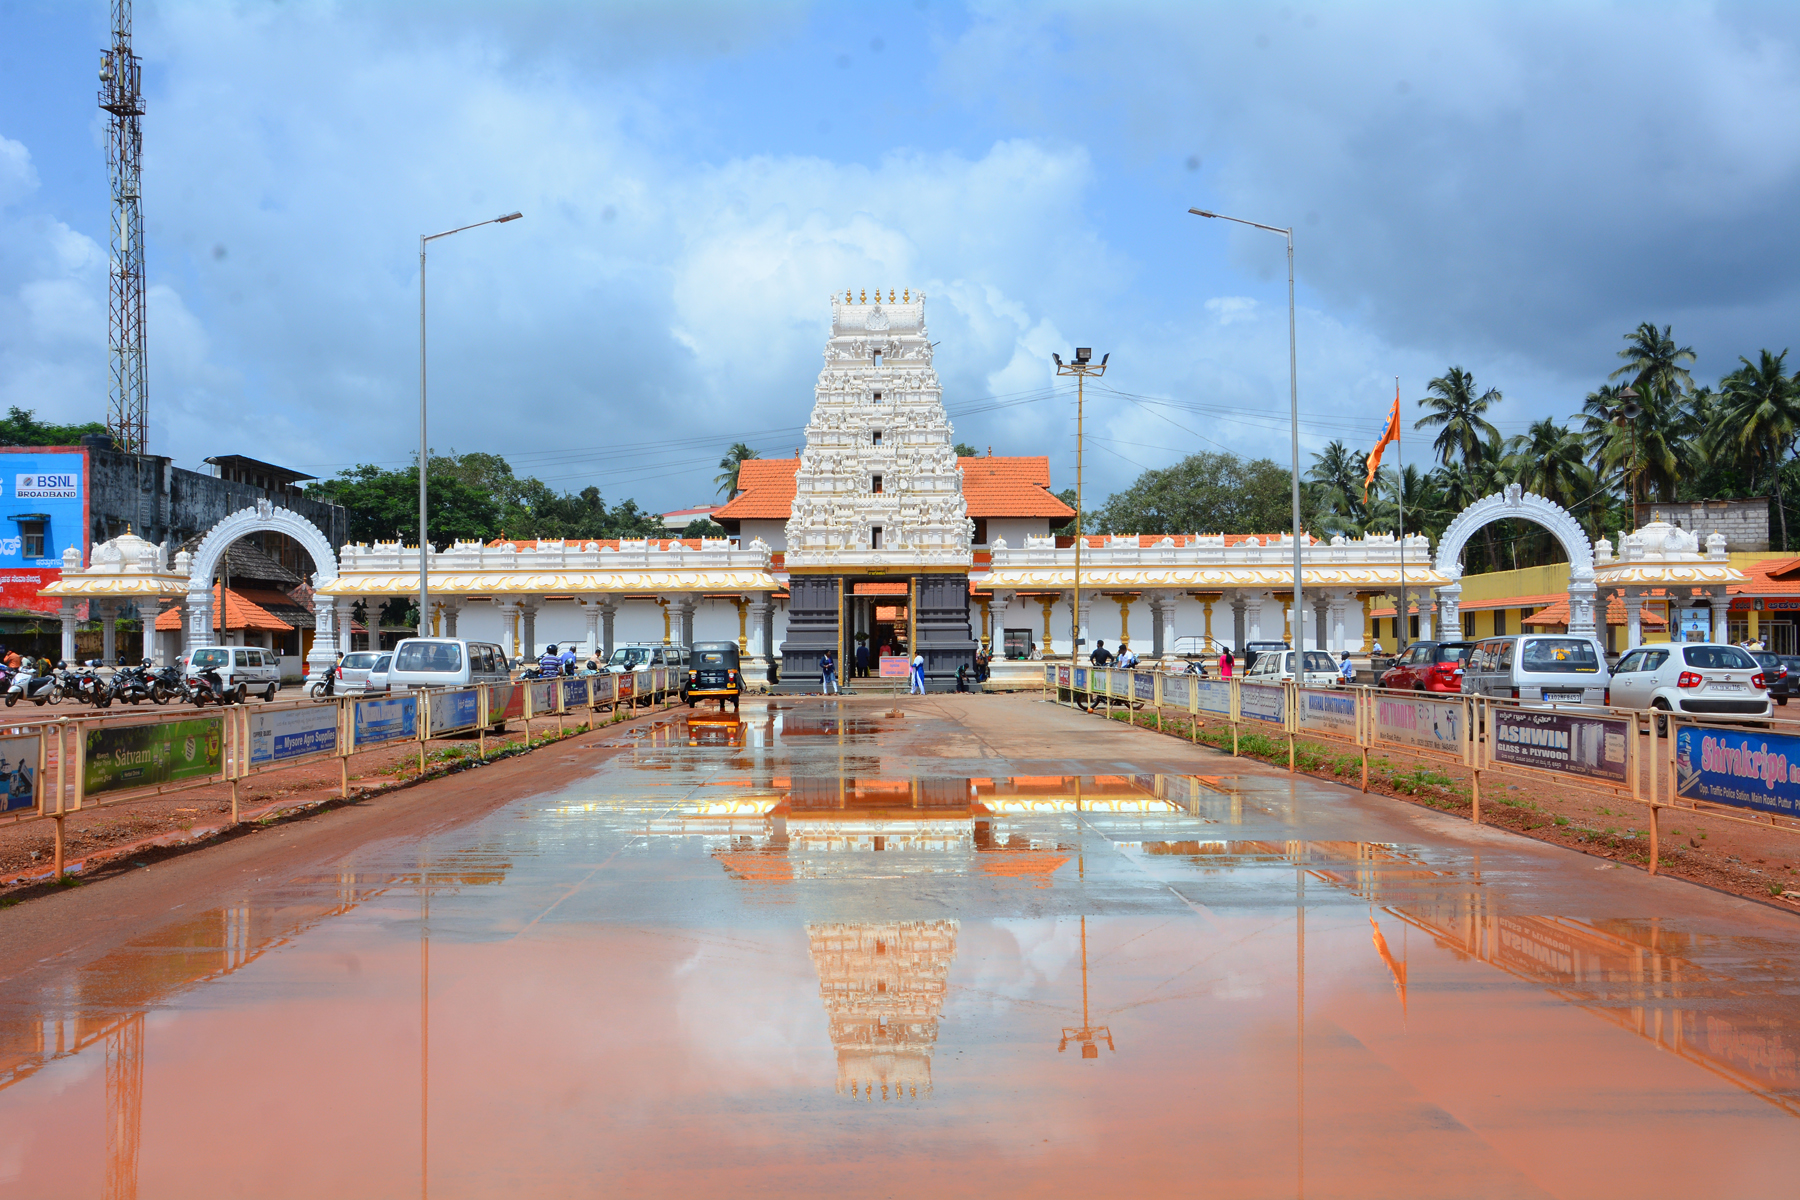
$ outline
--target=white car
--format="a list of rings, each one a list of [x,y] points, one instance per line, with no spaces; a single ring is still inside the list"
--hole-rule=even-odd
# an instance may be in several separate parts
[[[1243,675],[1244,681],[1254,683],[1285,683],[1294,681],[1296,652],[1290,651],[1266,651],[1259,654],[1249,671]],[[1338,687],[1343,683],[1337,663],[1327,651],[1305,651],[1304,679],[1300,686],[1311,688]]]
[[[194,650],[185,663],[184,674],[190,678],[209,668],[216,670],[226,691],[240,704],[249,693],[259,695],[266,701],[273,701],[280,687],[280,660],[275,651],[257,648],[235,647],[202,647]]]
[[[1610,705],[1623,708],[1727,717],[1769,717],[1772,711],[1763,668],[1749,652],[1734,646],[1710,643],[1667,643],[1641,646],[1628,651],[1614,667],[1606,699]]]

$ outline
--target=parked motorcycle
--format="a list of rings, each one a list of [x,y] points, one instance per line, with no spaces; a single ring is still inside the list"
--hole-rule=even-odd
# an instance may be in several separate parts
[[[108,685],[111,699],[129,703],[134,705],[151,698],[151,681],[145,665],[134,667],[120,667],[114,674]]]
[[[232,701],[232,696],[225,686],[221,677],[216,669],[209,667],[187,678],[185,699],[202,708],[209,702],[222,706]]]
[[[5,705],[12,708],[20,699],[29,699],[40,707],[47,702],[59,701],[61,697],[59,682],[54,673],[39,673],[27,665],[15,672],[5,694]]]
[[[333,699],[336,693],[336,686],[341,674],[341,667],[333,666],[324,669],[319,679],[314,680],[307,685],[307,692],[313,698],[322,700]]]
[[[179,669],[168,665],[150,677],[150,698],[156,705],[163,705],[183,695],[182,677]]]
[[[110,690],[105,680],[101,679],[90,662],[71,672],[64,686],[65,694],[73,696],[79,703],[102,708],[109,707],[112,699]]]

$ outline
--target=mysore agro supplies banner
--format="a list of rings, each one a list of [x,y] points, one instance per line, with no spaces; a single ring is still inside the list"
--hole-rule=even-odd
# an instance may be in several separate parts
[[[85,734],[83,784],[86,796],[222,774],[223,766],[223,717],[214,717],[89,729]]]
[[[1146,702],[1153,702],[1155,697],[1155,678],[1153,674],[1146,672],[1135,672],[1132,676],[1132,683],[1136,699]]]
[[[1627,750],[1630,726],[1627,721],[1549,712],[1492,708],[1493,725],[1492,750],[1494,761],[1627,782]]]
[[[38,807],[37,792],[40,736],[0,738],[0,784],[4,789],[0,812],[15,812]]]
[[[396,740],[412,740],[417,737],[418,725],[417,719],[419,700],[417,696],[407,695],[380,699],[360,700],[353,705],[352,724],[352,746],[356,748]]]
[[[443,734],[475,728],[479,720],[479,697],[477,688],[469,688],[433,693],[429,701],[429,736],[435,737]]]
[[[1270,685],[1242,683],[1240,687],[1240,713],[1243,718],[1279,723],[1285,723],[1285,700],[1284,689],[1278,685]]]
[[[1231,685],[1229,681],[1221,680],[1203,680],[1197,679],[1192,681],[1192,685],[1195,690],[1197,709],[1201,712],[1229,716],[1231,711]]]
[[[338,710],[335,704],[314,707],[271,710],[258,708],[250,714],[250,761],[253,766],[289,761],[318,754],[334,753],[338,747]]]
[[[534,716],[556,713],[557,707],[555,690],[557,685],[556,680],[537,682],[531,682],[527,684],[529,711],[527,715]]]
[[[1682,797],[1789,816],[1800,814],[1800,736],[1756,734],[1682,726],[1677,728],[1675,748],[1677,793]]]
[[[1168,675],[1163,677],[1162,685],[1164,705],[1185,708],[1189,705],[1189,677],[1185,675]]]
[[[1302,689],[1298,694],[1298,714],[1301,727],[1353,740],[1357,738],[1356,693],[1333,689]]]
[[[1467,731],[1464,704],[1460,701],[1437,701],[1387,697],[1378,693],[1375,697],[1375,732],[1378,740],[1462,755]]]
[[[572,677],[562,680],[564,705],[569,708],[586,707],[589,703],[589,683],[587,677]]]

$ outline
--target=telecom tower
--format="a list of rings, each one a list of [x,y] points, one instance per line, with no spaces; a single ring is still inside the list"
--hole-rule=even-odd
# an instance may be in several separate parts
[[[100,76],[99,106],[111,114],[107,149],[112,197],[110,292],[109,307],[109,403],[107,428],[121,449],[141,456],[147,450],[147,398],[144,338],[144,259],[140,177],[142,100],[140,59],[132,52],[132,0],[111,0],[112,45],[103,54]]]

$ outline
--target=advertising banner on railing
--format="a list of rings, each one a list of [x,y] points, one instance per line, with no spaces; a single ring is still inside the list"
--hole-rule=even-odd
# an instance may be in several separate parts
[[[1055,680],[1057,687],[1066,688],[1070,686],[1071,675],[1070,668],[1066,666],[1059,666],[1055,668]]]
[[[1285,694],[1283,686],[1275,685],[1240,683],[1240,711],[1243,718],[1279,723],[1285,723]]]
[[[475,728],[479,722],[479,698],[477,689],[470,688],[435,692],[429,698],[429,736],[436,736]]]
[[[614,699],[616,677],[610,674],[602,674],[589,677],[591,704],[610,704]]]
[[[351,744],[354,749],[390,741],[416,739],[418,731],[418,713],[420,701],[417,696],[407,695],[386,698],[355,701],[353,706]]]
[[[338,746],[338,706],[329,704],[312,707],[269,710],[258,708],[249,713],[250,743],[249,761],[253,767],[291,761],[316,755],[336,753]]]
[[[652,692],[661,692],[667,690],[667,668],[653,668],[650,672],[650,685]]]
[[[1462,700],[1438,701],[1393,697],[1378,693],[1374,695],[1375,710],[1375,735],[1378,740],[1462,755],[1467,734],[1465,709]]]
[[[1162,681],[1162,696],[1164,705],[1179,707],[1184,709],[1188,707],[1190,694],[1189,677],[1185,675],[1165,675]]]
[[[1493,727],[1491,742],[1494,761],[1628,783],[1627,749],[1631,732],[1630,721],[1572,714],[1565,711],[1514,710],[1495,707],[1490,709]]]
[[[85,731],[83,789],[87,796],[221,774],[223,770],[223,718],[218,716],[167,722],[95,728]]]
[[[637,676],[633,673],[623,673],[613,677],[615,686],[615,697],[621,701],[632,699],[636,694]]]
[[[1088,678],[1089,668],[1077,666],[1073,668],[1074,689],[1078,691],[1089,691],[1089,683]]]
[[[1680,797],[1789,816],[1800,815],[1800,737],[1776,734],[1754,734],[1681,725],[1675,733],[1675,773],[1677,792]]]
[[[526,716],[530,717],[553,714],[557,711],[557,698],[556,691],[559,681],[553,680],[531,681],[526,684],[528,707]]]
[[[1198,711],[1223,716],[1229,716],[1231,711],[1231,682],[1223,680],[1196,679],[1191,681],[1195,694]]]
[[[1155,698],[1155,676],[1149,672],[1133,672],[1132,677],[1133,691],[1136,699],[1145,702],[1153,702]]]
[[[38,804],[38,771],[41,740],[39,736],[0,738],[0,780],[4,785],[4,797],[0,812],[15,812],[36,808]]]
[[[1336,689],[1301,689],[1298,694],[1298,723],[1302,728],[1352,740],[1357,738],[1357,697],[1354,692]]]
[[[562,681],[564,706],[570,709],[587,707],[589,703],[589,677],[570,677]]]

